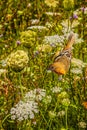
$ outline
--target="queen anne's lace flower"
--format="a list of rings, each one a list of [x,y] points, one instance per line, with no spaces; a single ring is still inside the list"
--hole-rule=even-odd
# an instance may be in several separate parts
[[[59,111],[58,113],[58,117],[62,117],[65,116],[65,111],[61,110],[63,111]]]
[[[77,74],[82,74],[82,69],[80,68],[72,68],[71,71],[72,73]]]
[[[41,32],[42,31],[46,30],[48,29],[44,26],[31,26],[26,29],[37,31]]]
[[[11,119],[13,120],[17,119],[17,120],[21,121],[25,119],[25,120],[29,118],[32,119],[34,119],[34,113],[38,113],[38,103],[37,103],[33,101],[29,101],[25,102],[23,101],[19,101],[17,105],[15,107],[11,108],[11,113],[10,111],[11,115]]]
[[[64,36],[60,35],[62,36],[56,35],[52,35],[54,36],[45,36],[44,40],[43,41],[44,43],[52,45],[52,44],[56,45],[60,44],[58,45],[62,45],[62,42],[63,44],[65,40]]]
[[[74,58],[73,57],[72,61],[71,61],[74,67],[77,67],[81,69],[85,67],[87,64],[86,62],[85,64],[82,60]]]
[[[56,86],[52,88],[52,92],[54,93],[58,93],[61,92],[62,88]]]
[[[16,120],[17,118],[18,121],[22,121],[28,119],[28,118],[33,119],[34,119],[35,115],[35,114],[39,112],[39,109],[38,102],[42,100],[43,98],[44,96],[45,98],[46,93],[47,92],[43,89],[38,88],[38,89],[31,90],[30,92],[26,93],[26,95],[24,97],[24,101],[19,101],[18,104],[17,104],[13,107],[12,107],[10,112],[11,114],[11,118],[12,120]]]
[[[87,124],[84,122],[82,121],[78,123],[79,128],[86,128]]]

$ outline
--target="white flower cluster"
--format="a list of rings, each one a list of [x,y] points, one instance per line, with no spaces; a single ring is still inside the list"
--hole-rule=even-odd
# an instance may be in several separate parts
[[[6,74],[7,70],[5,69],[0,69],[0,77],[2,74]]]
[[[32,25],[38,24],[39,23],[39,19],[32,19],[30,20]]]
[[[33,101],[29,101],[25,102],[23,101],[19,101],[17,105],[15,107],[11,108],[11,113],[10,111],[11,115],[11,119],[13,120],[17,119],[17,120],[21,121],[25,119],[25,120],[29,118],[32,119],[34,119],[34,113],[38,113],[38,103],[37,103]]]
[[[77,33],[73,33],[75,34],[75,44],[79,44],[83,42],[85,41],[81,38],[79,36]],[[62,31],[64,34],[65,39],[68,39],[68,37],[70,34],[71,30],[70,29],[68,33],[67,30],[68,27],[63,27],[63,30]]]
[[[7,64],[7,59],[3,59],[5,60],[1,60],[0,63],[2,67],[5,67]]]
[[[38,89],[31,90],[30,92],[26,93],[25,98],[26,100],[30,100],[41,101],[43,98],[44,97],[46,96],[46,91],[47,90],[43,89],[38,88]]]
[[[35,30],[41,31],[42,30],[46,30],[48,29],[44,26],[31,26],[26,29]]]
[[[77,74],[82,74],[82,69],[78,68],[72,68],[71,71],[72,73]]]
[[[65,39],[66,38],[62,35],[58,36],[60,35],[55,35],[51,36],[45,36],[45,37],[43,41],[44,43],[48,44],[52,45],[51,46],[55,44],[55,46],[59,44],[60,46],[64,43]]]
[[[61,92],[62,88],[61,88],[57,86],[56,86],[52,88],[52,92],[54,93],[58,93]]]
[[[22,121],[28,119],[28,118],[33,119],[34,119],[35,115],[35,113],[38,113],[39,111],[38,101],[40,101],[44,98],[42,97],[45,97],[46,93],[47,92],[43,89],[38,88],[38,89],[31,90],[30,92],[26,93],[25,98],[24,96],[24,101],[19,101],[18,104],[17,104],[13,107],[12,107],[10,112],[11,116],[12,121],[13,120],[17,119],[18,121]]]
[[[49,16],[60,16],[62,14],[55,12],[46,12],[45,14]]]
[[[58,117],[62,117],[65,116],[65,111],[61,110],[63,111],[59,111],[58,113]]]
[[[79,128],[86,128],[87,125],[86,122],[81,121],[81,122],[78,123]]]
[[[73,67],[71,70],[72,73],[77,74],[82,74],[83,71],[82,71],[85,66],[86,68],[87,64],[87,63],[86,63],[79,59],[73,58],[71,62]]]

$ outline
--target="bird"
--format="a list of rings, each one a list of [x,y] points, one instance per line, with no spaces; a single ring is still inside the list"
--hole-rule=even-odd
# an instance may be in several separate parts
[[[72,55],[72,46],[75,42],[75,35],[72,31],[69,35],[67,43],[61,52],[54,58],[54,62],[48,67],[48,70],[50,70],[54,72],[59,75],[64,75],[69,71]]]

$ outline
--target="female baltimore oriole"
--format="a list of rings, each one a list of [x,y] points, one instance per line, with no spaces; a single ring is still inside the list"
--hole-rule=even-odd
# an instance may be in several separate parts
[[[70,67],[71,60],[71,56],[72,46],[73,45],[75,41],[75,37],[74,33],[70,33],[70,35],[69,35],[67,43],[63,50],[54,58],[54,60],[53,64],[50,65],[49,70],[50,70],[60,75],[63,75],[67,73]]]

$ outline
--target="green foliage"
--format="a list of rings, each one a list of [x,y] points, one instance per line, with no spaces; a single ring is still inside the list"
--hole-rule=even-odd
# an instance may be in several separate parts
[[[4,0],[0,2],[0,39],[0,129],[3,130],[65,130],[70,130],[87,129],[87,67],[87,8],[86,6],[87,4],[86,0],[83,2],[82,0],[78,1],[68,0],[69,1],[53,0],[30,0],[32,1],[24,0]],[[57,56],[59,52],[64,46],[67,40],[67,36],[69,35],[70,31],[74,31],[76,41],[73,47],[73,52],[70,70],[66,75],[61,78],[57,75],[47,70],[49,66],[53,61],[56,55]]]

